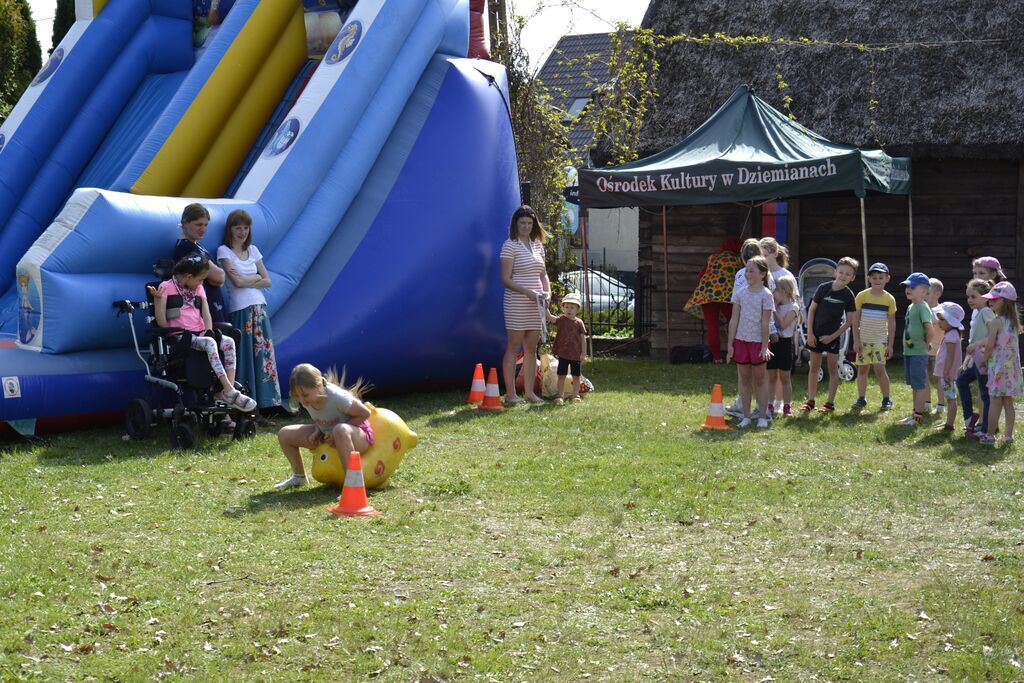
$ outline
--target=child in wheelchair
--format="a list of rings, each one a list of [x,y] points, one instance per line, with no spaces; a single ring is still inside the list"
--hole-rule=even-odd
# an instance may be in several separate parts
[[[188,343],[190,348],[205,354],[222,389],[213,398],[246,413],[256,409],[256,401],[235,389],[236,352],[234,340],[228,334],[216,335],[202,282],[209,271],[210,263],[206,256],[195,254],[181,259],[173,266],[171,278],[160,283],[158,287],[148,286],[147,290],[153,301],[153,314],[159,327],[166,328],[168,341],[172,343]],[[181,303],[180,308],[168,308],[168,297],[180,297]]]

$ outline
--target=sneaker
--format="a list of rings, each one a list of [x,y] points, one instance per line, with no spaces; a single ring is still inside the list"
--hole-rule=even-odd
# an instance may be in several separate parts
[[[751,426],[752,420],[748,417],[744,417],[737,426],[740,428],[747,428]]]
[[[923,416],[915,413],[900,420],[898,422],[899,425],[908,426],[917,426],[923,422]]]
[[[792,417],[792,412],[791,405],[787,403],[783,405],[782,412],[783,417]]]
[[[946,423],[935,427],[936,431],[954,431],[954,426],[950,424]]]
[[[833,402],[825,402],[819,410],[824,413],[831,413],[835,412],[835,408]]]
[[[305,486],[308,482],[307,478],[303,475],[293,475],[291,477],[274,485],[273,490],[280,490],[295,487]]]
[[[860,410],[867,407],[867,403],[865,397],[859,397],[855,402],[852,407],[852,408],[856,410]]]
[[[799,410],[803,412],[809,412],[815,409],[815,400],[807,400],[804,404],[799,407]]]
[[[980,444],[987,445],[995,445],[996,441],[995,437],[991,435],[987,434],[981,434],[977,439]]]
[[[887,397],[882,400],[881,406],[881,411],[890,411],[893,407],[893,401]]]
[[[759,428],[764,429],[769,427],[769,421],[766,419],[762,418],[757,421],[756,426]]]
[[[973,432],[977,430],[978,423],[980,419],[980,415],[977,413],[972,413],[968,418],[965,423],[965,429],[969,432]]]
[[[971,439],[976,440],[980,440],[985,433],[980,431],[965,431],[965,437]]]
[[[742,418],[743,414],[742,408],[738,398],[733,404],[725,408],[724,411],[727,415],[729,415],[733,417]]]
[[[767,408],[767,418],[769,419],[773,419],[775,415],[775,408],[773,404],[770,404]]]

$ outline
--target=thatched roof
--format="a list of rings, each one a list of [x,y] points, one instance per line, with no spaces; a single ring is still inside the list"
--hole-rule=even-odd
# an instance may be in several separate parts
[[[749,84],[759,96],[784,112],[783,95],[793,97],[790,110],[799,122],[835,142],[864,146],[884,146],[888,152],[919,157],[1024,158],[1024,16],[1024,3],[1019,0],[865,0],[854,4],[832,0],[754,0],[742,3],[726,0],[652,0],[642,25],[663,36],[725,33],[730,36],[751,35],[872,44],[922,42],[933,45],[878,51],[816,45],[804,47],[706,45],[682,42],[660,50],[659,99],[640,136],[641,157],[676,144],[717,109],[739,84]],[[778,86],[779,74],[789,86],[783,91]],[[869,111],[870,101],[877,100],[876,111]]]

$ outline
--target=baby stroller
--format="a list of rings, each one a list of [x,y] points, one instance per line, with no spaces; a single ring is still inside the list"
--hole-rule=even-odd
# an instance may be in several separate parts
[[[798,326],[795,340],[797,358],[805,362],[810,359],[810,351],[805,344],[808,331],[806,327],[807,314],[814,295],[819,286],[834,279],[837,262],[827,258],[814,258],[801,265],[797,278],[803,305],[804,321]],[[848,328],[842,335],[840,343],[838,374],[845,381],[853,381],[857,376],[857,367],[849,360],[852,344],[852,333]],[[819,383],[824,377],[824,363],[819,373]]]
[[[205,354],[191,349],[189,342],[191,333],[176,327],[159,327],[150,312],[146,316],[149,345],[145,350],[140,347],[132,316],[135,309],[152,310],[153,302],[147,290],[146,300],[136,302],[125,300],[112,302],[119,315],[127,312],[136,354],[146,368],[145,379],[149,387],[148,398],[134,399],[127,408],[125,422],[127,434],[132,439],[140,440],[148,438],[154,426],[164,421],[170,420],[170,443],[173,448],[188,449],[195,443],[195,428],[202,427],[210,436],[220,436],[225,430],[226,421],[231,420],[235,423],[233,434],[235,439],[249,438],[256,434],[256,422],[235,406],[214,399],[221,386]],[[159,280],[146,284],[157,288],[160,282],[169,278],[173,264],[170,260],[160,260],[154,266],[153,271]],[[168,319],[173,318],[182,304],[181,295],[169,295],[167,300]],[[238,341],[239,335],[229,323],[215,323],[215,334],[228,334]],[[236,382],[235,388],[245,393],[244,388]]]

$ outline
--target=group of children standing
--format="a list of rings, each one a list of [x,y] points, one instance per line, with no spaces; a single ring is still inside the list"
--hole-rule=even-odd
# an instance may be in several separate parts
[[[911,273],[901,284],[910,303],[906,313],[902,345],[905,381],[913,391],[913,411],[899,423],[910,426],[922,425],[931,411],[929,373],[936,387],[936,414],[947,414],[940,430],[951,431],[956,427],[958,393],[963,410],[965,435],[987,444],[994,444],[1001,414],[1005,415],[1001,443],[1012,443],[1015,417],[1013,399],[1024,392],[1018,342],[1022,329],[1013,285],[1007,281],[996,257],[975,258],[965,297],[972,311],[966,349],[961,344],[965,313],[959,304],[941,301],[943,283],[920,272]],[[767,427],[773,415],[791,416],[791,374],[794,362],[794,337],[802,320],[798,281],[786,267],[789,255],[773,238],[747,240],[740,251],[744,266],[737,275],[732,297],[733,309],[729,327],[728,360],[737,363],[739,396],[727,412],[741,419],[739,427]],[[855,295],[850,288],[860,264],[850,257],[839,259],[833,280],[819,286],[811,299],[806,319],[806,345],[809,355],[807,399],[798,410],[834,413],[842,336],[850,329],[858,368],[858,397],[852,409],[865,409],[870,367],[882,392],[881,411],[893,408],[886,363],[894,354],[896,299],[884,289],[892,277],[885,263],[873,263],[868,270],[868,287]],[[816,394],[824,354],[829,378],[827,400],[817,407]],[[977,382],[982,412],[975,413],[970,384]],[[757,400],[757,412],[750,410],[753,398]]]

